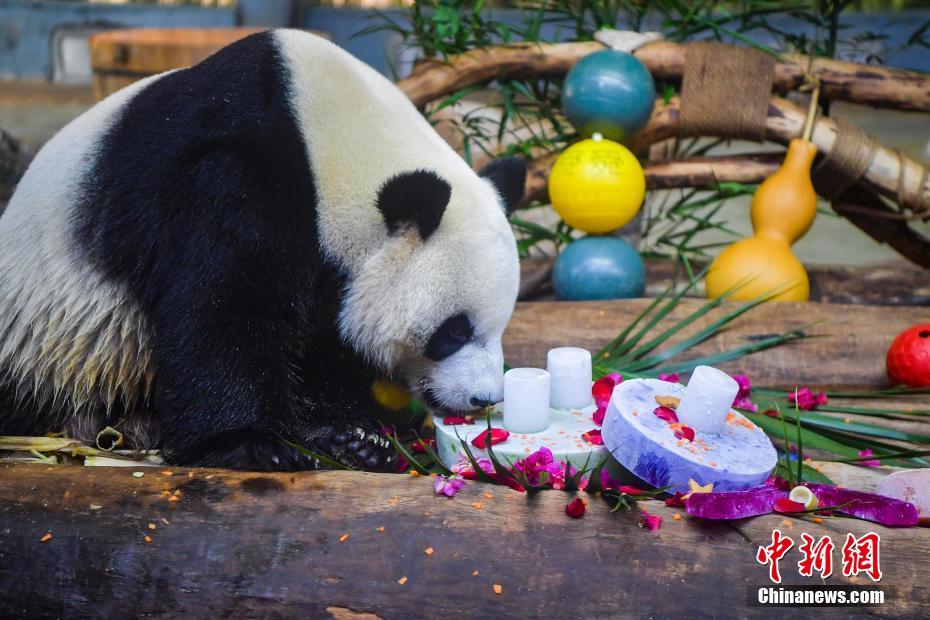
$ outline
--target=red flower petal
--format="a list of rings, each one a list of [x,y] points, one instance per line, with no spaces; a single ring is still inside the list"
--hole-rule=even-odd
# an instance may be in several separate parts
[[[791,491],[791,486],[788,480],[780,476],[772,476],[772,482],[773,486],[777,489],[785,491]]]
[[[634,486],[624,485],[620,485],[615,488],[622,493],[632,495],[636,495],[644,493],[644,491]]]
[[[592,389],[592,394],[598,407],[606,407],[612,394],[613,390],[615,386],[612,380],[607,377],[603,377],[594,382]]]
[[[769,417],[776,418],[776,419],[780,417],[778,411],[771,409],[769,409],[762,412],[764,416],[765,415]]]
[[[601,430],[597,429],[593,429],[582,434],[582,438],[592,445],[604,445]]]
[[[660,529],[661,525],[661,521],[662,517],[658,515],[652,515],[646,512],[647,511],[642,511],[641,515],[642,517],[642,525],[650,530],[656,530]]]
[[[679,492],[675,492],[674,496],[666,499],[665,503],[667,507],[684,507],[683,493]]]
[[[787,498],[778,498],[774,504],[774,511],[781,513],[796,513],[805,511],[806,509],[803,503],[793,501]]]
[[[654,413],[657,417],[670,424],[679,422],[676,412],[673,409],[663,406],[655,408]]]
[[[447,416],[443,418],[443,425],[454,425],[471,424],[475,424],[475,420],[471,417],[459,416]]]
[[[565,510],[567,515],[572,518],[581,518],[585,513],[586,509],[586,505],[583,499],[579,498],[575,498],[566,505]]]
[[[505,441],[509,438],[510,434],[508,430],[496,428],[491,428],[490,441],[490,445],[496,445]],[[485,430],[473,439],[471,443],[476,447],[480,449],[486,449],[488,437],[488,430]]]
[[[680,429],[675,431],[674,435],[676,439],[684,439],[690,442],[694,440],[695,434],[694,430],[690,427],[683,425],[681,425]]]
[[[606,412],[606,407],[599,407],[595,411],[592,417],[595,424],[602,426]]]
[[[426,452],[426,446],[433,448],[435,448],[435,439],[430,439],[426,441],[422,439],[418,439],[413,442],[411,446],[412,451],[415,453],[421,454]]]

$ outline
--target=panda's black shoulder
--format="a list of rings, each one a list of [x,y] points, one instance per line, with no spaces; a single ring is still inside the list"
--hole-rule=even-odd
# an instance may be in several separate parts
[[[301,131],[291,105],[290,76],[272,30],[243,38],[194,66],[161,76],[142,88],[124,104],[98,144],[96,156],[85,176],[81,200],[75,209],[76,239],[96,265],[115,278],[146,278],[144,271],[156,262],[161,266],[179,240],[189,237],[193,230],[218,224],[227,228],[230,235],[262,230],[268,239],[270,224],[286,235],[293,222],[315,220],[315,186]],[[276,223],[257,219],[275,217]],[[303,238],[313,248],[313,239]]]

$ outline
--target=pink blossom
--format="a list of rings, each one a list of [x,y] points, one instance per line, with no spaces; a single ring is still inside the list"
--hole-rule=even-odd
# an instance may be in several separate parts
[[[807,387],[797,388],[796,392],[789,392],[788,399],[791,404],[797,405],[798,409],[807,411],[812,410],[821,405],[825,405],[829,402],[825,393],[821,392],[816,395]]]
[[[659,515],[653,515],[643,510],[641,514],[642,518],[642,525],[650,530],[656,530],[660,529],[662,517]]]
[[[473,480],[477,478],[475,471],[471,463],[465,455],[461,455],[457,464],[451,468],[453,472],[462,476],[463,478]],[[494,465],[489,458],[478,458],[476,461],[480,469],[489,475],[495,473]]]
[[[680,378],[679,373],[661,373],[658,375],[658,379],[664,381],[672,383],[680,383]]]
[[[881,463],[879,459],[867,459],[869,460],[858,461],[859,465],[870,467],[880,467]],[[874,455],[873,451],[867,448],[862,450],[858,452],[858,457],[870,457]]]
[[[754,412],[758,411],[758,406],[753,403],[750,398],[751,394],[751,388],[750,379],[745,375],[733,375],[733,379],[739,384],[739,390],[735,398],[732,406],[739,409],[748,410]]]
[[[462,479],[454,475],[450,476],[437,475],[434,486],[436,495],[445,495],[449,497],[452,497],[466,485],[465,480]]]
[[[515,462],[513,467],[524,475],[529,483],[533,485],[538,485],[542,483],[544,474],[548,474],[548,483],[554,490],[562,490],[565,485],[566,463],[554,461],[552,453],[545,445],[536,451]],[[574,475],[575,469],[569,465],[569,475]]]

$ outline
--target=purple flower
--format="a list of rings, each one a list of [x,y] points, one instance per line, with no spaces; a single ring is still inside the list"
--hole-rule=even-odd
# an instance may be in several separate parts
[[[739,409],[748,410],[754,412],[758,411],[758,406],[753,403],[750,398],[751,394],[751,385],[748,376],[742,375],[734,375],[733,378],[739,385],[739,390],[732,406]]]
[[[565,482],[566,466],[565,462],[555,462],[551,450],[543,446],[536,451],[519,460],[514,463],[514,468],[523,473],[529,483],[533,485],[541,484],[544,474],[548,474],[548,482],[556,491],[564,488]],[[569,466],[569,475],[574,474],[575,469]]]
[[[452,497],[466,485],[465,481],[455,475],[449,476],[438,475],[435,481],[434,488],[437,495],[445,495],[449,497]]]

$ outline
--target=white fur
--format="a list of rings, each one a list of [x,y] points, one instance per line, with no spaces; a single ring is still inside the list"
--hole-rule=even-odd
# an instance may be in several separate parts
[[[291,70],[294,111],[300,122],[318,189],[318,226],[326,253],[348,273],[350,284],[340,319],[344,337],[386,370],[398,370],[413,382],[430,388],[447,408],[468,409],[471,396],[493,401],[502,398],[503,364],[500,340],[515,303],[519,281],[519,267],[514,237],[504,214],[498,194],[490,183],[478,177],[435,131],[400,90],[381,75],[328,41],[297,31],[277,31],[276,37]],[[452,186],[452,195],[438,229],[424,244],[414,231],[391,238],[375,205],[378,188],[393,174],[423,168],[436,172]],[[429,363],[420,354],[428,336],[447,318],[464,311],[476,327],[476,342],[438,364]]]
[[[70,219],[80,195],[82,178],[94,159],[99,140],[124,105],[147,84],[161,76],[154,76],[121,90],[78,117],[59,132],[39,152],[20,182],[0,222],[0,368],[6,369],[22,397],[33,395],[39,403],[54,403],[62,413],[70,410],[81,411],[91,402],[104,402],[108,408],[119,399],[129,406],[145,398],[154,375],[150,354],[150,330],[143,316],[121,288],[107,281],[79,252]]]

